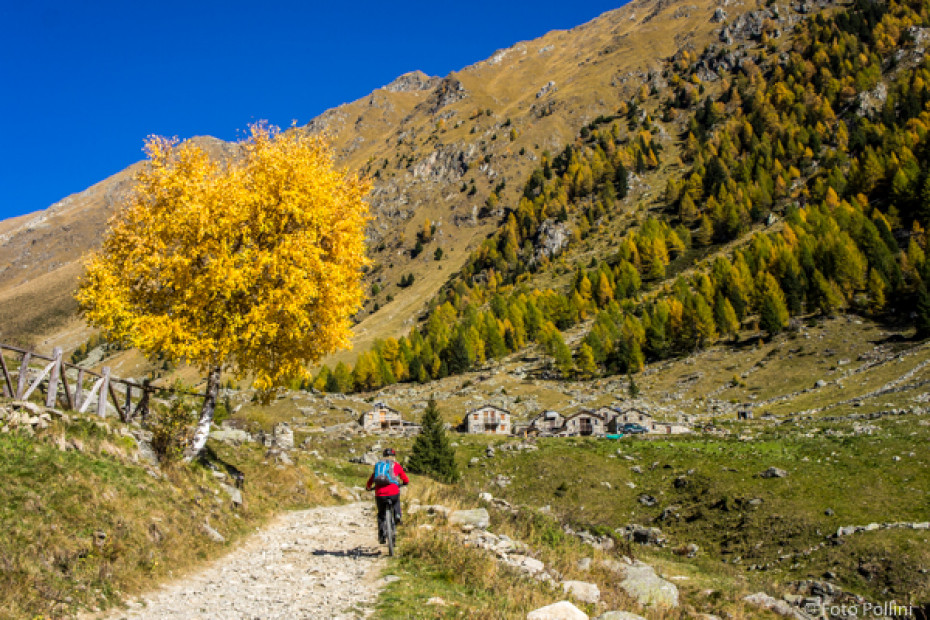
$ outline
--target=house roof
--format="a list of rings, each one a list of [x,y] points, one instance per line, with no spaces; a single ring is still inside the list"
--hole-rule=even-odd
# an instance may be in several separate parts
[[[594,417],[598,419],[603,421],[602,417],[594,411],[586,409],[583,409],[565,418],[566,422],[573,419],[581,416],[585,416]]]
[[[621,415],[632,413],[634,413],[651,418],[655,417],[650,414],[645,412],[638,408],[631,407],[624,409],[619,409],[613,408]]]
[[[537,420],[544,419],[555,419],[564,416],[557,411],[551,410],[547,410],[540,412],[530,419],[530,423]]]
[[[509,411],[493,405],[483,405],[477,408],[471,410],[467,412],[466,416],[476,412],[478,412],[484,409],[493,409],[500,412],[504,413],[508,415],[512,415]]]
[[[377,409],[385,409],[390,411],[394,413],[401,413],[396,410],[382,402],[375,402],[369,412],[369,413],[374,411]]]

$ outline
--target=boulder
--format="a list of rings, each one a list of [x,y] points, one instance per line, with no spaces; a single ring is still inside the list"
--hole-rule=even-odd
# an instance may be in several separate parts
[[[768,469],[760,473],[758,477],[765,478],[785,478],[788,474],[786,471],[779,468],[773,467],[769,467]]]
[[[594,604],[600,600],[600,592],[597,584],[582,581],[572,580],[568,580],[561,583],[563,591],[576,599],[585,603]]]
[[[527,620],[588,620],[589,616],[568,601],[562,601],[531,611],[527,616]]]
[[[620,586],[629,596],[635,599],[642,605],[647,606],[651,605],[669,607],[678,607],[678,589],[674,584],[659,577],[651,566],[638,562],[624,570],[625,578],[621,581]]]
[[[202,527],[204,532],[206,533],[209,538],[216,542],[221,543],[225,542],[226,538],[208,524],[205,523]]]
[[[480,529],[485,529],[489,526],[490,522],[489,514],[487,510],[483,508],[468,510],[457,510],[452,512],[449,516],[449,524],[459,526],[469,526]]]
[[[630,612],[620,611],[609,611],[599,616],[594,620],[647,620],[639,615]]]
[[[253,441],[252,436],[247,432],[243,430],[234,428],[228,428],[224,427],[213,431],[210,434],[210,438],[217,441],[233,445],[238,445],[244,443]]]
[[[779,615],[800,620],[805,620],[806,616],[792,606],[787,602],[770,596],[762,592],[745,596],[743,600],[750,604],[773,612]]]
[[[544,563],[534,558],[523,555],[511,555],[506,558],[506,563],[523,572],[533,575],[542,572],[545,568]]]
[[[289,451],[294,449],[294,434],[288,423],[282,422],[274,426],[273,431],[273,444],[281,450]]]
[[[241,506],[243,502],[242,495],[240,490],[232,486],[223,483],[219,483],[221,488],[230,498],[232,502],[236,507]]]

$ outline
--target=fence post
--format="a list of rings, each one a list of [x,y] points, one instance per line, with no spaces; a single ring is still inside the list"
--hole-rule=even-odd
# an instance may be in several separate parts
[[[15,393],[13,389],[12,383],[8,369],[3,355],[2,348],[0,348],[0,370],[2,370],[4,380],[3,384],[3,395],[9,397],[13,397]]]
[[[131,419],[132,414],[131,403],[132,387],[127,381],[126,386],[126,401],[123,410],[123,421],[128,423]]]
[[[97,415],[100,417],[105,417],[106,413],[106,406],[109,390],[109,379],[111,370],[109,366],[105,366],[102,370],[102,383],[97,395]]]
[[[142,423],[146,422],[149,411],[148,405],[149,401],[150,384],[150,380],[147,378],[143,380],[142,395],[136,407],[134,415],[139,415]]]
[[[83,388],[84,368],[78,368],[73,407],[76,410],[80,410],[83,403]]]
[[[29,364],[31,357],[31,352],[24,352],[19,373],[15,397],[18,401],[22,396],[26,389],[27,385],[27,379]]]
[[[57,403],[57,392],[59,379],[62,368],[62,349],[59,347],[54,347],[53,354],[55,364],[52,369],[49,378],[45,406],[49,408],[54,408]]]

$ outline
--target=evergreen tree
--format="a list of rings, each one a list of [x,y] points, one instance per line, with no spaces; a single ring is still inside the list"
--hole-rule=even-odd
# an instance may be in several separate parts
[[[578,364],[577,362],[579,374],[583,377],[589,377],[593,375],[597,372],[597,368],[592,347],[588,343],[584,343],[579,347]]]
[[[760,311],[760,327],[771,335],[779,333],[788,323],[789,315],[783,294],[777,282],[770,274],[765,274]]]
[[[459,474],[455,460],[455,452],[445,431],[445,427],[434,399],[430,399],[421,421],[421,431],[414,443],[411,454],[407,463],[407,469],[410,473],[427,475],[443,483],[455,483],[459,478]]]
[[[916,337],[920,339],[930,337],[930,297],[925,286],[921,284],[918,289],[916,307],[916,317],[915,321],[916,327]]]

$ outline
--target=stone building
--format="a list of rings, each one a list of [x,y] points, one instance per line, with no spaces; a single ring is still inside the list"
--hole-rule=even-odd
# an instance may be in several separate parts
[[[467,413],[463,422],[463,431],[470,434],[484,434],[507,435],[511,434],[512,424],[512,416],[509,411],[490,405],[485,405]]]
[[[365,432],[371,432],[375,433],[395,430],[399,431],[403,430],[405,425],[400,413],[396,410],[380,402],[374,404],[372,409],[362,414],[359,419],[359,422]]]

